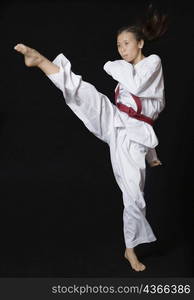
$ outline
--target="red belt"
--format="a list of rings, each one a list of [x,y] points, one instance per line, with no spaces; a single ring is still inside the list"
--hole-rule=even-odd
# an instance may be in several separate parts
[[[128,114],[130,117],[135,118],[142,121],[146,122],[151,125],[153,126],[154,120],[142,114],[141,115],[142,107],[142,106],[140,98],[138,96],[131,94],[136,103],[137,107],[137,111],[136,111],[131,107],[129,107],[123,104],[119,103],[117,103],[117,99],[119,94],[119,85],[115,92],[115,103],[119,110],[120,110]]]

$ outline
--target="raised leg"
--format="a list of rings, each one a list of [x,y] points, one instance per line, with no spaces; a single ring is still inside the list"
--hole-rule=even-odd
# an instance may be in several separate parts
[[[25,63],[28,67],[37,67],[43,71],[47,76],[63,93],[66,103],[91,132],[100,139],[105,142],[109,143],[110,134],[113,129],[114,131],[114,121],[118,116],[117,108],[111,102],[108,97],[101,93],[91,84],[83,80],[81,76],[72,72],[71,68],[71,64],[67,58],[62,54],[58,55],[53,62],[50,61],[36,50],[27,46],[22,44],[15,45],[15,50],[24,55]]]

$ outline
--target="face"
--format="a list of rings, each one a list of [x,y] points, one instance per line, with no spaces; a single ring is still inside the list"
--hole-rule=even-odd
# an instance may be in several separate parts
[[[131,32],[127,32],[125,31],[118,35],[117,40],[117,45],[118,51],[122,58],[128,62],[133,63],[135,63],[142,59],[141,47],[143,47],[143,40],[142,40],[138,42],[135,38],[134,34]]]

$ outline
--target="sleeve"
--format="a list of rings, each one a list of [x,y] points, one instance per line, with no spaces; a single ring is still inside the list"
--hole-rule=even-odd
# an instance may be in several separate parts
[[[104,70],[118,82],[125,86],[126,89],[131,93],[138,96],[142,97],[159,98],[163,98],[163,91],[164,87],[163,84],[163,80],[161,60],[159,56],[155,54],[148,56],[145,61],[141,61],[134,66],[126,61],[122,60],[109,61],[103,66]]]

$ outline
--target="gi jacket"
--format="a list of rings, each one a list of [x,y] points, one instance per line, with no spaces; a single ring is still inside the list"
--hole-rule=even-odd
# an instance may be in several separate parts
[[[164,109],[165,103],[165,98],[163,74],[162,66],[160,57],[156,53],[144,58],[134,65],[124,60],[107,61],[103,68],[112,78],[118,82],[120,93],[117,101],[131,107],[137,111],[137,107],[131,93],[139,97],[142,103],[142,114],[146,115],[154,120],[158,118],[159,113]],[[120,127],[125,126],[129,137],[131,139],[150,148],[155,148],[158,144],[158,140],[156,135],[152,126],[142,121],[130,117],[125,113],[119,111],[118,117],[115,120],[115,126]]]

